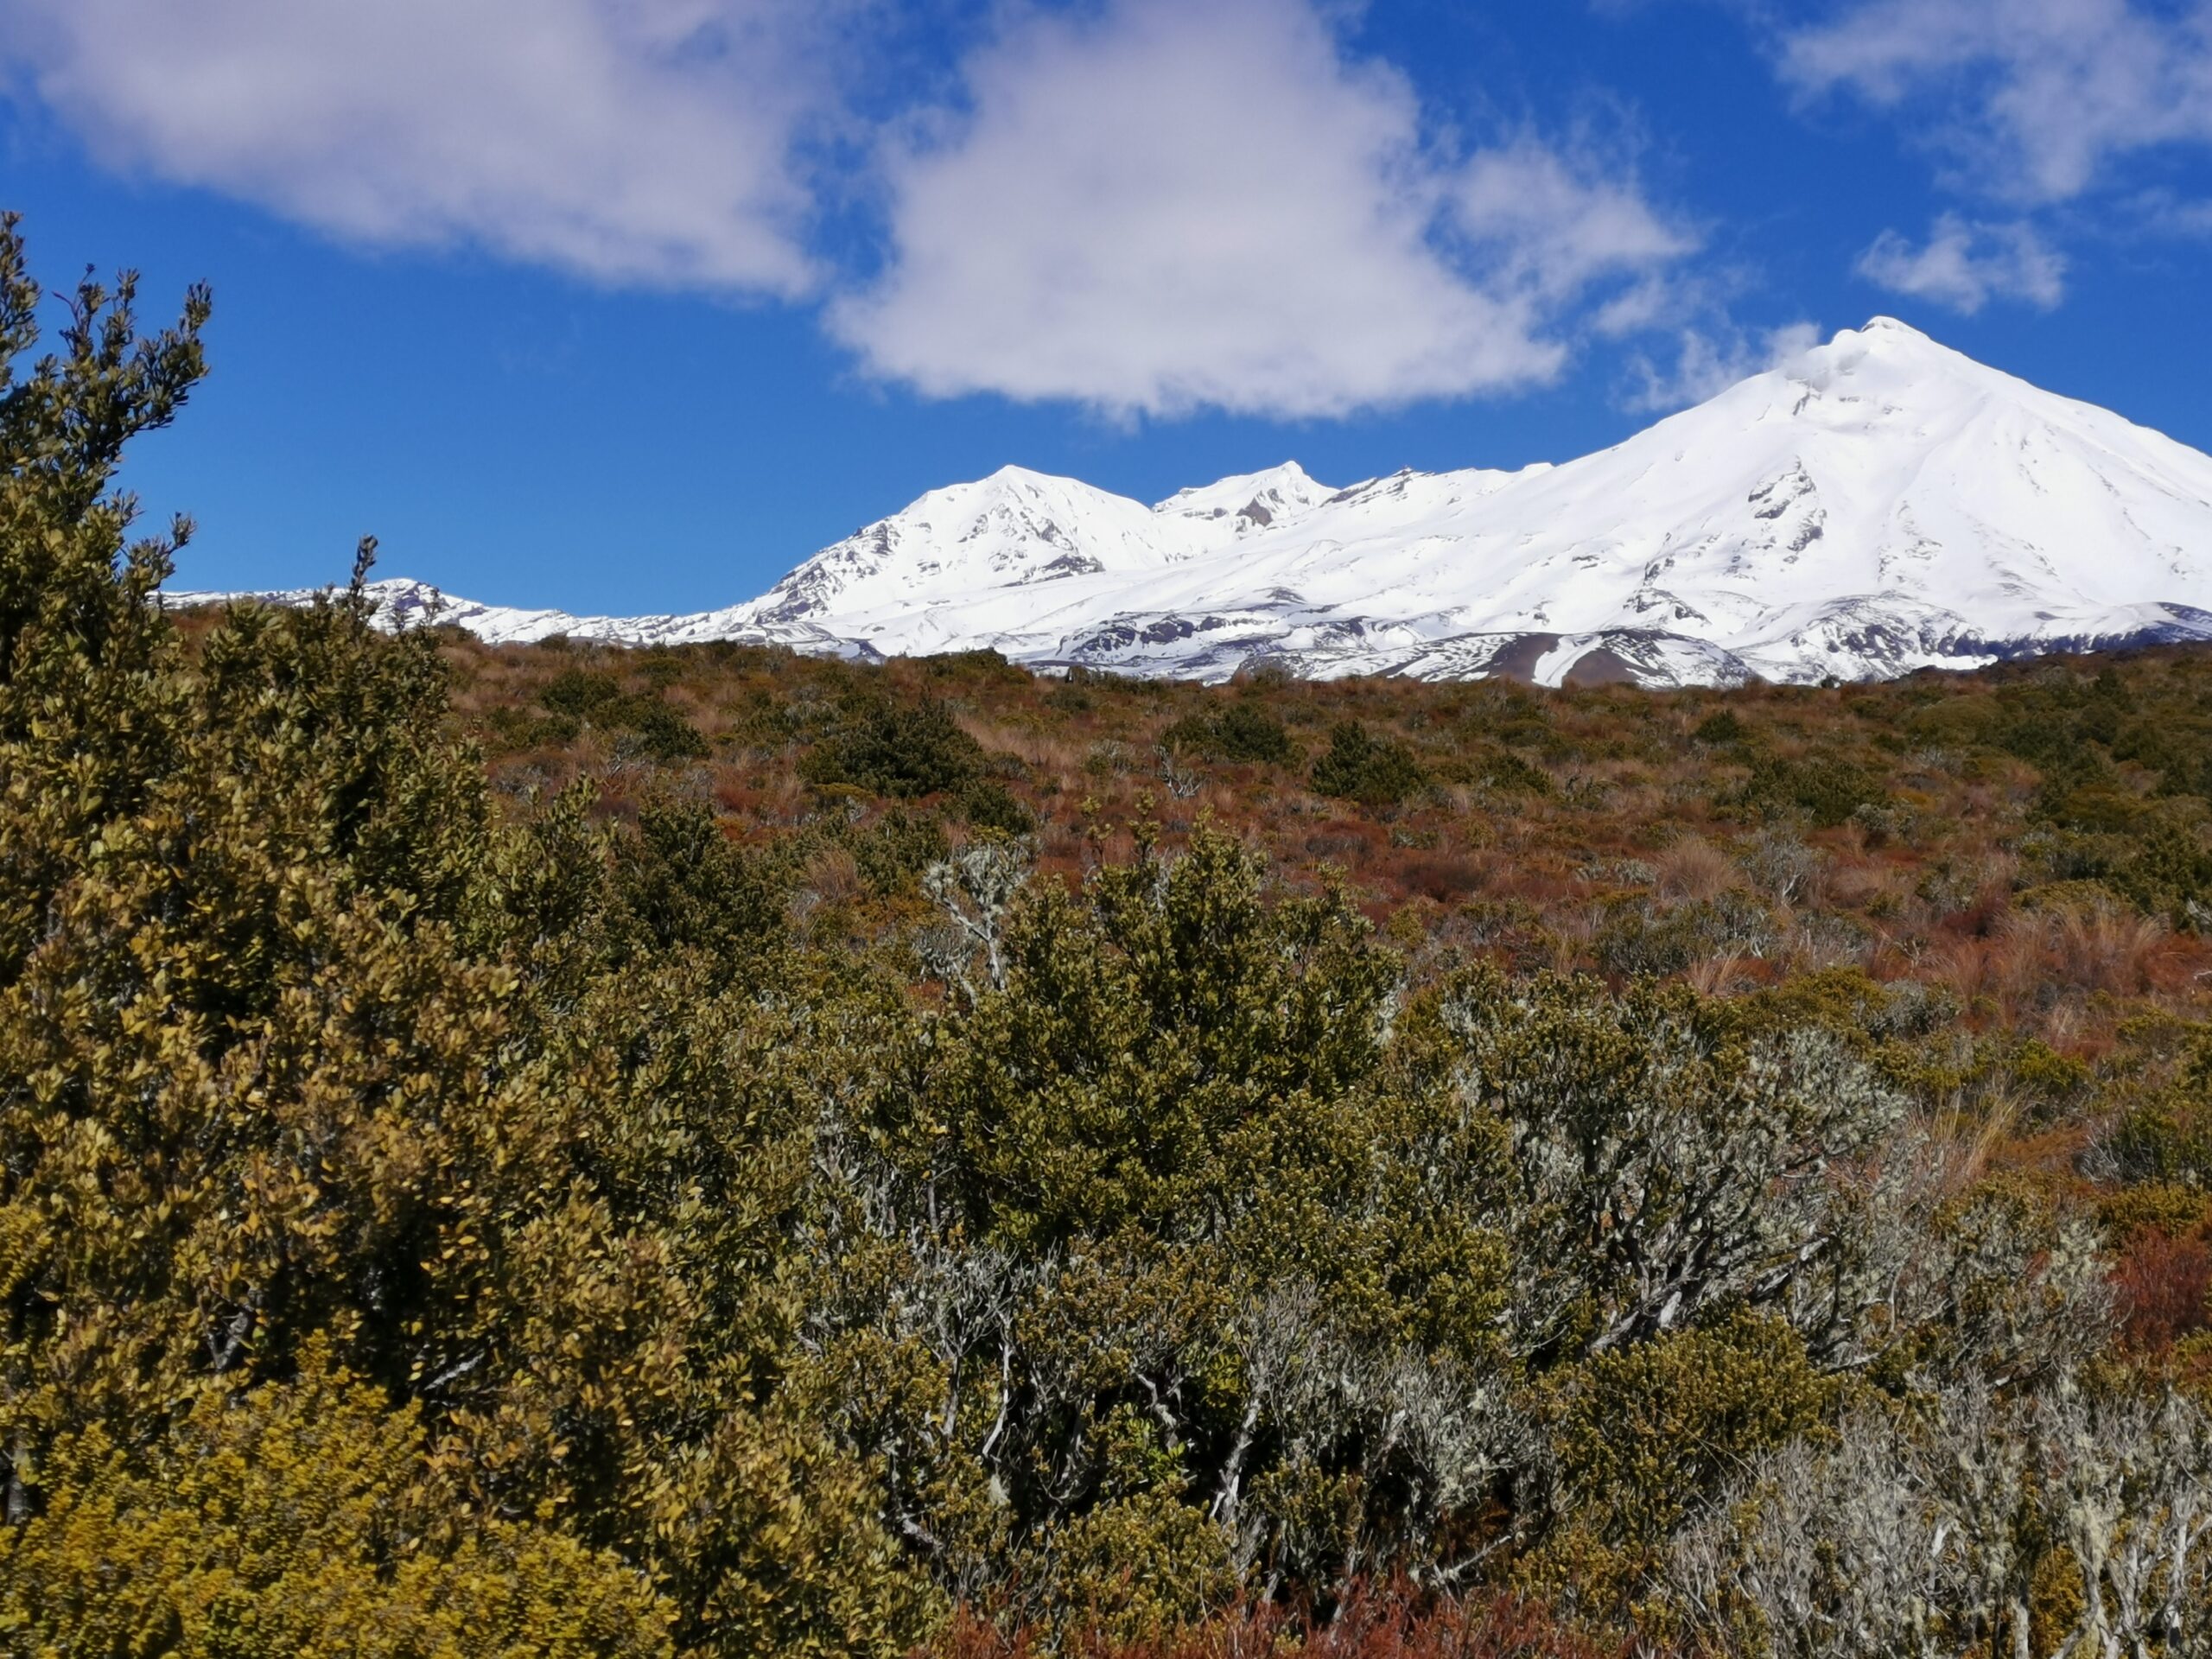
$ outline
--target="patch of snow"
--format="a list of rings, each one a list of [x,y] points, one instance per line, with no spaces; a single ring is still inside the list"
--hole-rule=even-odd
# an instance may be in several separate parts
[[[450,601],[442,617],[494,641],[569,635],[639,643],[726,639],[870,657],[988,647],[1044,669],[1075,662],[1128,673],[1223,679],[1256,657],[1309,674],[1625,677],[1657,684],[1870,678],[2063,648],[2212,636],[2212,458],[2101,409],[2052,395],[1966,358],[1899,322],[1879,318],[1602,452],[1560,466],[1395,475],[1332,490],[1292,463],[1180,492],[1150,507],[1076,481],[1013,468],[931,493],[812,556],[756,601],[691,617],[591,618]],[[379,583],[399,616],[423,615],[435,589]]]

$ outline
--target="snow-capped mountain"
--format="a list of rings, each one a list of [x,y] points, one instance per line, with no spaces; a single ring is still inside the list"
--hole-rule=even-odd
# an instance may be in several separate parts
[[[2050,394],[1950,351],[1902,323],[1879,318],[1606,450],[1561,466],[1398,475],[1330,491],[1293,464],[1182,492],[1151,507],[1076,482],[1014,468],[938,491],[808,559],[759,600],[696,616],[595,620],[451,602],[442,617],[496,641],[568,634],[639,643],[731,638],[862,657],[990,647],[1024,663],[1220,679],[1258,658],[1319,677],[1362,673],[1672,683],[1878,677],[1935,664],[1965,666],[2043,651],[2212,637],[2212,458],[2101,409]],[[397,613],[420,611],[435,595],[417,583],[383,584]]]

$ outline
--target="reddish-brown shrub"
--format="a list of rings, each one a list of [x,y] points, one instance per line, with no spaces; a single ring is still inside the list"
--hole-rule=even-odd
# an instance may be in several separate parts
[[[2158,957],[2171,932],[2162,919],[2132,914],[2113,905],[2063,910],[2055,919],[2053,944],[2060,969],[2088,988],[2131,995],[2149,988]]]
[[[2200,1233],[2171,1238],[2156,1228],[2145,1227],[2134,1233],[2113,1272],[2126,1344],[2138,1352],[2158,1354],[2183,1338],[2211,1327],[2212,1249]]]
[[[807,862],[803,874],[804,885],[823,903],[838,904],[850,903],[862,893],[865,885],[853,853],[842,847],[832,847],[817,854]]]
[[[1294,1653],[1300,1659],[1618,1659],[1663,1651],[1647,1643],[1604,1639],[1564,1621],[1542,1603],[1507,1595],[1429,1596],[1402,1582],[1357,1586],[1325,1618],[1307,1616],[1275,1602],[1243,1602],[1196,1624],[1128,1644],[1081,1637],[1053,1644],[1032,1625],[1008,1629],[964,1608],[916,1659],[1035,1659],[1051,1650],[1070,1659],[1273,1659]]]
[[[1447,904],[1460,900],[1481,890],[1483,868],[1472,860],[1452,854],[1421,853],[1405,857],[1397,863],[1395,873],[1402,887],[1408,893]]]

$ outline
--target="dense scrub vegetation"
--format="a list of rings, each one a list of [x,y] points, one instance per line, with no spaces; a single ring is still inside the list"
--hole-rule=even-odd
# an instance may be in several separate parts
[[[200,295],[175,330],[140,339],[130,294],[82,288],[53,354],[34,363],[38,297],[10,226],[0,270],[0,1640],[11,1653],[213,1654],[1253,1654],[1300,1641],[1335,1659],[1396,1654],[2203,1654],[2212,1488],[2211,656],[2179,651],[1823,690],[1535,692],[1507,683],[1190,686],[1033,677],[986,655],[862,667],[734,648],[488,650],[448,632],[380,632],[359,581],[308,609],[167,614],[157,594],[188,526],[135,543],[112,474],[127,439],[171,417],[200,374]]]

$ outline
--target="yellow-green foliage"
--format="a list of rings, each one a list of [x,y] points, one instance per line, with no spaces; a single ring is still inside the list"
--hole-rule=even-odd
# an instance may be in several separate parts
[[[453,1496],[428,1478],[425,1435],[415,1411],[391,1411],[380,1394],[329,1368],[326,1344],[310,1344],[296,1381],[238,1393],[207,1382],[165,1432],[125,1439],[99,1423],[60,1437],[40,1472],[43,1511],[0,1535],[0,1580],[7,1586],[0,1640],[12,1654],[176,1655],[179,1659],[284,1659],[301,1655],[391,1656],[391,1659],[668,1655],[670,1613],[641,1573],[556,1531],[492,1517],[456,1525]]]
[[[1802,1344],[1786,1325],[1770,1318],[1738,1315],[1708,1331],[1691,1331],[1596,1357],[1561,1381],[1563,1406],[1554,1440],[1567,1486],[1588,1497],[1591,1520],[1611,1536],[1645,1540],[1663,1535],[1700,1491],[1710,1488],[1739,1456],[1781,1443],[1820,1419],[1833,1391],[1808,1363]]]
[[[1533,1566],[1533,1580],[1563,1597],[1597,1608],[1626,1603],[1659,1567],[1666,1542],[1681,1522],[1751,1459],[1821,1426],[1835,1396],[1835,1385],[1815,1370],[1797,1335],[1777,1319],[1739,1314],[1711,1329],[1688,1331],[1594,1357],[1554,1382],[1553,1439],[1566,1523]]]
[[[1106,1502],[1061,1530],[1042,1564],[1051,1576],[1050,1598],[1066,1629],[1129,1643],[1180,1630],[1229,1604],[1237,1589],[1237,1577],[1230,1566],[1230,1542],[1202,1511],[1169,1493],[1147,1492]]]

